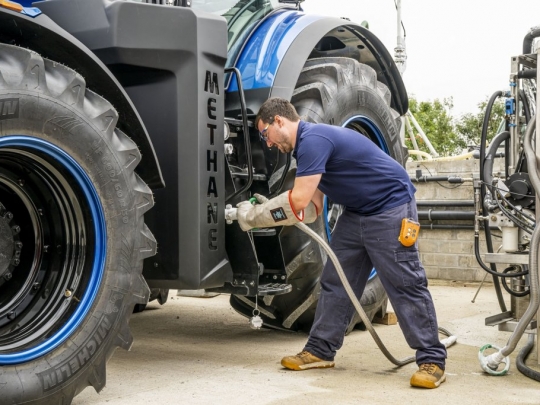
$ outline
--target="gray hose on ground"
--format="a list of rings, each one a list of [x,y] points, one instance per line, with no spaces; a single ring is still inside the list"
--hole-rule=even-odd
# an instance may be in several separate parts
[[[336,255],[328,245],[325,240],[305,224],[301,223],[298,223],[294,225],[316,240],[326,252],[328,256],[335,266],[338,275],[347,293],[366,328],[370,333],[377,345],[389,361],[395,365],[400,367],[415,361],[415,356],[408,357],[398,361],[386,348],[376,332],[370,320],[367,316],[346,277]],[[449,337],[442,342],[447,347],[449,347],[456,342],[457,338],[447,330],[439,326],[439,331]]]
[[[525,365],[526,360],[534,346],[535,336],[534,334],[530,334],[528,340],[527,344],[521,349],[516,359],[516,365],[519,371],[526,376],[537,381],[540,381],[540,372],[532,369]]]

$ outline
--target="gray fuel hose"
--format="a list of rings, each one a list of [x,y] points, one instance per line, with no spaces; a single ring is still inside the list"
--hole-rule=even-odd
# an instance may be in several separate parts
[[[347,293],[366,328],[370,333],[379,348],[390,362],[399,367],[400,367],[415,361],[415,356],[410,356],[398,361],[388,350],[376,332],[370,320],[367,316],[346,277],[337,257],[333,251],[323,238],[303,223],[298,223],[294,225],[316,240],[326,252],[336,268],[337,273]],[[440,342],[448,348],[457,341],[457,337],[453,335],[447,330],[439,326],[439,331],[449,337]]]

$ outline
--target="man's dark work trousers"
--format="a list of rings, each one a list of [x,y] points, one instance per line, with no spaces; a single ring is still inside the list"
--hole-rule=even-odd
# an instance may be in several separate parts
[[[372,269],[375,268],[386,291],[406,340],[410,347],[416,350],[416,364],[433,363],[445,368],[446,349],[439,339],[437,321],[432,298],[427,288],[427,281],[424,268],[420,262],[417,246],[404,247],[398,240],[402,219],[406,217],[417,220],[416,203],[414,197],[410,202],[372,216],[363,216],[347,211],[339,218],[330,243],[357,297],[361,297]],[[315,318],[305,350],[324,360],[333,360],[337,350],[342,346],[345,332],[354,314],[354,308],[337,274],[332,261],[328,260],[321,276],[321,294],[316,311]]]

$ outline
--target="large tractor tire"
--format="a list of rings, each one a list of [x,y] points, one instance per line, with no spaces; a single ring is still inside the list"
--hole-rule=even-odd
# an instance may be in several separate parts
[[[303,69],[291,101],[302,119],[309,122],[331,124],[350,128],[369,138],[401,164],[405,163],[407,155],[400,139],[400,115],[390,107],[390,91],[385,85],[377,81],[376,72],[370,67],[348,58],[322,58],[309,60]],[[282,239],[282,246],[289,246],[288,251],[294,250],[289,244],[297,245],[296,254],[289,261],[286,269],[288,283],[292,284],[292,291],[287,294],[275,296],[259,297],[258,304],[265,325],[274,328],[309,331],[313,321],[320,290],[319,280],[327,256],[317,244],[295,227],[289,227],[286,231],[286,242]],[[374,269],[360,302],[370,319],[377,315],[385,315],[388,298]],[[328,201],[325,203],[326,215],[309,226],[328,240],[340,214],[340,207]],[[250,297],[231,296],[231,303],[234,309],[246,316],[251,316],[255,301]],[[292,162],[287,184],[291,189],[297,166]],[[361,322],[359,317],[356,313],[346,333],[348,333]]]
[[[137,145],[117,128],[118,114],[106,100],[87,89],[83,78],[71,69],[43,58],[29,50],[0,43],[0,392],[2,404],[69,404],[74,396],[90,385],[99,392],[105,384],[106,362],[117,347],[128,349],[133,341],[127,323],[135,304],[147,302],[149,290],[142,276],[142,260],[156,252],[156,242],[144,223],[143,214],[154,205],[151,189],[133,172],[141,158]]]
[[[149,295],[148,303],[143,303],[139,303],[135,305],[133,313],[139,313],[143,312],[146,308],[147,304],[155,300],[157,300],[160,305],[164,305],[168,299],[169,289],[151,288]]]

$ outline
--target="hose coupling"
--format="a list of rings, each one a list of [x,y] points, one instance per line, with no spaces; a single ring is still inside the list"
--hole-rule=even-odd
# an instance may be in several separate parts
[[[491,375],[499,376],[507,374],[510,367],[510,360],[508,356],[505,357],[502,353],[502,351],[499,347],[490,344],[486,344],[479,350],[478,357],[482,369],[486,372]],[[484,351],[491,348],[499,351],[487,356],[484,356]],[[498,368],[500,363],[505,363],[505,368],[499,371]]]

